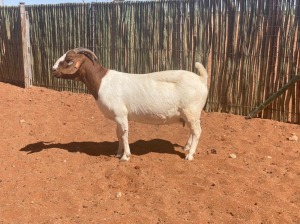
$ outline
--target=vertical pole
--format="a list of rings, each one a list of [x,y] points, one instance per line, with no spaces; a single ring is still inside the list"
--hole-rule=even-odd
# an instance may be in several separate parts
[[[91,17],[90,15],[91,23],[90,31],[91,33],[91,47],[89,47],[93,49],[92,50],[95,54],[95,49],[96,51],[95,46],[95,10],[94,5],[95,4],[91,3],[90,13]]]
[[[20,5],[21,28],[22,40],[23,61],[24,73],[24,80],[25,88],[32,86],[32,73],[31,68],[30,49],[30,44],[29,25],[28,15],[27,12],[25,10],[25,3],[21,2]]]

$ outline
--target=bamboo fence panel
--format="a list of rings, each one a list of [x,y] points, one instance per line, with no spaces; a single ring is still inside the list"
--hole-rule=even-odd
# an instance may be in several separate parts
[[[195,61],[201,61],[209,71],[210,89],[205,110],[247,115],[296,75],[300,73],[300,0],[218,0],[214,1],[206,0],[163,0],[157,1],[78,4],[45,5],[25,7],[30,17],[31,31],[33,83],[38,86],[43,86],[59,90],[68,90],[76,92],[86,92],[86,87],[76,82],[55,79],[50,75],[52,66],[56,59],[72,47],[85,47],[94,51],[103,65],[108,68],[133,73],[142,73],[173,69],[183,69],[193,71]],[[257,116],[287,122],[300,123],[300,83],[298,82],[275,100],[266,108]],[[13,29],[16,25],[6,21],[6,26],[2,25],[5,17],[12,21],[19,16],[17,10],[0,8],[1,30],[6,30],[0,34],[1,41],[6,43],[10,41],[5,39],[7,24]],[[14,67],[8,68],[1,66],[0,71],[9,68],[11,73],[15,72]],[[9,57],[5,56],[2,47],[0,59]],[[19,54],[17,48],[10,54]],[[8,14],[15,13],[15,17]]]
[[[23,64],[22,45],[20,17],[20,13],[19,8],[15,7],[0,7],[0,81],[5,82],[11,83],[16,85],[24,87],[24,72],[22,64]]]
[[[299,0],[295,1],[286,0],[284,1],[256,1],[252,0],[240,1],[231,1],[215,1],[213,7],[212,25],[213,29],[211,82],[210,93],[208,100],[208,111],[214,111],[225,112],[243,115],[249,113],[251,109],[257,106],[290,80],[295,74],[299,74]],[[268,118],[282,121],[299,123],[299,82],[294,87],[290,89],[276,100],[258,115],[259,117]]]
[[[100,56],[100,61],[104,66],[119,70],[126,72],[139,73],[143,73],[171,69],[179,69],[194,70],[194,63],[197,56],[207,64],[210,44],[209,39],[210,35],[206,34],[211,30],[204,32],[202,25],[203,23],[207,28],[209,19],[203,21],[206,17],[200,17],[199,9],[206,11],[202,6],[201,9],[199,4],[207,1],[190,1],[171,1],[149,2],[133,2],[113,3],[109,4],[105,3],[93,3],[91,7],[94,13],[95,22],[94,32],[95,30],[95,53]],[[197,35],[197,31],[201,31],[201,36]],[[205,40],[202,36],[207,37]]]
[[[88,17],[89,13],[89,5],[83,4],[63,4],[59,5],[38,5],[25,7],[29,14],[30,24],[31,52],[32,58],[33,84],[37,86],[42,86],[58,90],[67,90],[77,92],[86,92],[86,89],[82,83],[59,79],[56,79],[51,76],[51,69],[56,60],[68,50],[77,47],[88,47],[88,25],[89,21]]]

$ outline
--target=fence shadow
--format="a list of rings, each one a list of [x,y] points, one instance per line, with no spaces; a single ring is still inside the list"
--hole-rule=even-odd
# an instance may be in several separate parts
[[[56,148],[60,149],[65,150],[72,153],[78,152],[86,154],[92,156],[99,156],[103,155],[108,157],[115,155],[118,147],[118,141],[112,142],[81,142],[59,143],[54,143],[41,141],[35,143],[29,144],[19,150],[25,152],[29,154],[41,152],[41,151]],[[149,141],[140,140],[130,144],[131,153],[134,155],[143,155],[152,152],[164,154],[173,154],[177,155],[182,158],[186,157],[185,156],[184,152],[175,151],[175,147],[181,147],[177,144],[173,144],[170,142],[165,140],[159,139],[154,139]]]

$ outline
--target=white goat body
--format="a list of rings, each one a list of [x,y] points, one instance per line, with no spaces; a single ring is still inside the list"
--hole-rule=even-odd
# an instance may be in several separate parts
[[[98,93],[99,97],[97,103],[103,114],[108,118],[114,120],[116,116],[127,116],[129,120],[143,123],[159,125],[179,122],[183,122],[182,109],[192,104],[201,110],[205,104],[207,92],[206,84],[201,79],[201,77],[191,72],[181,70],[175,71],[165,71],[146,74],[132,74],[124,73],[112,70],[110,70],[102,80],[100,88]]]
[[[97,58],[94,53],[84,48],[78,48],[69,51],[57,61],[53,67],[53,75],[58,78],[62,78],[78,80],[84,82],[96,100],[98,107],[107,118],[114,120],[117,124],[117,133],[119,144],[117,155],[122,160],[129,160],[130,154],[130,150],[128,140],[128,121],[130,120],[143,123],[159,125],[179,122],[186,123],[191,131],[189,138],[184,148],[189,151],[186,157],[187,160],[192,160],[201,134],[200,115],[206,101],[208,92],[207,85],[207,73],[202,64],[196,62],[195,66],[198,71],[199,75],[188,71],[180,70],[173,70],[144,74],[130,74],[106,69],[96,61]]]

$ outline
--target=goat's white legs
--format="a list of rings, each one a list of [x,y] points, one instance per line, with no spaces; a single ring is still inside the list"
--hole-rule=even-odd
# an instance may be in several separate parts
[[[188,160],[193,160],[193,156],[197,148],[197,147],[201,133],[200,119],[201,109],[198,105],[190,105],[189,107],[182,109],[182,116],[190,129],[190,135],[186,144],[183,150],[187,150],[188,152],[185,159]]]
[[[122,131],[119,125],[117,125],[116,134],[117,132],[118,144],[118,150],[116,156],[117,158],[121,158],[123,154],[124,150],[124,145],[122,137]]]
[[[192,132],[188,142],[189,142],[191,138],[191,143],[190,147],[189,152],[186,157],[186,160],[193,160],[194,157],[193,156],[197,148],[197,147],[202,130],[200,124],[200,120],[197,120],[189,122],[189,126]]]
[[[123,154],[121,158],[122,161],[128,161],[131,154],[130,151],[128,140],[128,129],[129,131],[128,125],[128,121],[126,117],[122,117],[122,118],[117,117],[116,119],[117,125],[117,127],[118,139],[120,135],[121,142],[120,140],[119,145],[119,146],[117,155],[121,155],[122,151],[123,151]],[[124,152],[123,150],[124,149]]]
[[[192,142],[193,137],[192,132],[189,136],[188,140],[186,144],[183,148],[183,150],[188,151],[190,150]]]

